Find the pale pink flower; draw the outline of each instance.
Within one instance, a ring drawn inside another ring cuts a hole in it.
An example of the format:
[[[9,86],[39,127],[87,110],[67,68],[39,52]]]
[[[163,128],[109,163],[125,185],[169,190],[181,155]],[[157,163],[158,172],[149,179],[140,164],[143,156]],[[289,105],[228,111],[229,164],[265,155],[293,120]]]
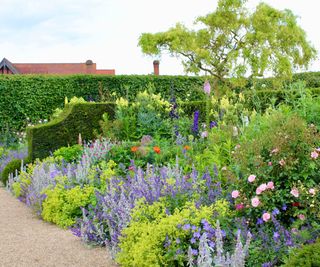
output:
[[[205,81],[204,86],[203,88],[205,93],[208,95],[210,95],[211,89],[211,87],[209,81]]]
[[[256,190],[256,194],[259,195],[263,192],[262,191],[260,188],[260,185]]]
[[[271,152],[271,154],[275,154],[279,152],[279,149],[278,148],[274,148]]]
[[[311,158],[313,159],[317,159],[319,155],[317,152],[318,151],[315,151],[311,152]]]
[[[283,166],[285,165],[285,160],[283,159],[282,158],[279,162],[280,165]]]
[[[248,181],[251,183],[255,181],[256,177],[256,176],[252,174],[248,177]]]
[[[270,160],[268,163],[268,166],[272,166],[272,162]]]
[[[208,136],[208,131],[205,131],[201,132],[201,138],[207,138]]]
[[[232,198],[236,198],[239,197],[240,193],[238,190],[234,190],[233,192],[232,190]]]
[[[265,184],[261,184],[259,187],[262,192],[266,190],[267,188],[267,184],[263,183]]]
[[[309,193],[314,196],[315,194],[316,193],[314,188],[310,188],[312,189],[309,189]]]
[[[305,220],[305,215],[303,214],[299,214],[298,217],[300,220]]]
[[[299,192],[297,188],[291,188],[293,189],[289,192],[295,197],[298,198],[299,196]]]
[[[274,188],[274,182],[273,181],[269,181],[267,184],[267,188],[273,190]]]
[[[271,216],[270,213],[266,212],[265,212],[262,217],[265,222],[268,222],[266,221],[270,220]]]
[[[253,207],[257,207],[260,203],[260,201],[258,197],[254,197],[251,201],[251,203]]]
[[[319,153],[320,151],[320,147],[318,148],[316,148],[315,151]]]

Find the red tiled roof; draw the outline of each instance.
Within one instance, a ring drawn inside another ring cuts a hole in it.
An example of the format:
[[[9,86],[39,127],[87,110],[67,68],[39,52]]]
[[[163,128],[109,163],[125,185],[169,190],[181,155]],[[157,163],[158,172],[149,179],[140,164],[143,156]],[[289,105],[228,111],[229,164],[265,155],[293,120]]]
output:
[[[4,59],[13,66],[13,68],[17,70],[17,73],[24,74],[81,74],[98,74],[111,75],[115,75],[115,69],[105,70],[96,70],[96,63],[94,63],[90,60],[88,60],[84,63],[12,63],[8,60]]]

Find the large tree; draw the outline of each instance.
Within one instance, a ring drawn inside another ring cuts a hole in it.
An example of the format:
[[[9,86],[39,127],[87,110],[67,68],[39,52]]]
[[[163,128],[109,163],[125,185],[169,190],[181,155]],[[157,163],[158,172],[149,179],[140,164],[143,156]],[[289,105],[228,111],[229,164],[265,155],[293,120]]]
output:
[[[245,0],[219,0],[215,11],[205,16],[198,17],[195,22],[198,30],[189,29],[179,23],[174,27],[165,32],[153,33],[144,33],[140,36],[139,45],[144,53],[150,55],[159,55],[163,52],[167,52],[181,59],[187,73],[197,73],[204,71],[220,80],[224,80],[227,77],[242,77],[247,76],[260,77],[268,73],[275,76],[290,77],[293,70],[303,67],[307,68],[309,64],[316,56],[316,49],[307,41],[305,32],[297,23],[297,17],[289,10],[280,11],[264,3],[259,4],[251,14],[245,6]]]

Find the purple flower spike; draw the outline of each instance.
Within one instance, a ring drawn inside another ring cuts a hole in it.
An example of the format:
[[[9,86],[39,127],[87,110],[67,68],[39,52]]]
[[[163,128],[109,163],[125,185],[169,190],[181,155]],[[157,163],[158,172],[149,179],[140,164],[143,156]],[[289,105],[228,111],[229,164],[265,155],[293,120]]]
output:
[[[194,118],[192,130],[194,133],[198,133],[199,129],[199,114],[200,114],[199,110],[196,110],[194,113]]]

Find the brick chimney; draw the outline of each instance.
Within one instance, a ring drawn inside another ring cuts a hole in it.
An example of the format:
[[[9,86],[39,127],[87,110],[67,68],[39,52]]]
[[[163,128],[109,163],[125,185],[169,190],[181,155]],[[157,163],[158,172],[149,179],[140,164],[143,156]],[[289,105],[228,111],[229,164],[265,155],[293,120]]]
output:
[[[159,61],[158,60],[154,60],[153,63],[154,71],[154,75],[157,75],[158,77],[159,73]]]

